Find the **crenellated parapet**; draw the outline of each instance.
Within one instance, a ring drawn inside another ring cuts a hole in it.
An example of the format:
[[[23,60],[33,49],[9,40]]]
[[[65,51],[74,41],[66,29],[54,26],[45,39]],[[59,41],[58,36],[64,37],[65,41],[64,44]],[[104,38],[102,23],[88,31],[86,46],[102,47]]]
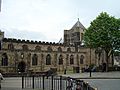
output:
[[[4,38],[3,41],[4,42],[18,43],[32,44],[36,44],[47,45],[65,45],[62,43],[58,43],[52,42],[38,41],[28,40],[20,39],[8,38]]]
[[[69,48],[71,52],[76,52],[75,46],[71,45],[67,45],[63,43],[59,43],[51,42],[40,41],[26,40],[22,39],[24,40],[19,39],[9,38],[4,38],[3,41],[2,46],[2,50],[14,51],[18,50],[16,51],[23,51],[27,52],[31,51],[40,52],[44,52],[48,51],[48,48],[51,48],[53,52],[55,52],[60,51],[57,49],[61,48],[62,52],[66,52],[69,51]],[[42,49],[39,49],[40,48]]]

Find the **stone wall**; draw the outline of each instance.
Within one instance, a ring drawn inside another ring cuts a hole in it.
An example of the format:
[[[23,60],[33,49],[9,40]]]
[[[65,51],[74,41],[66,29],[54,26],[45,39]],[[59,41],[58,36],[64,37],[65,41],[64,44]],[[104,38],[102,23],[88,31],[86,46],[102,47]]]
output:
[[[26,65],[25,72],[31,71],[36,72],[46,71],[51,68],[57,68],[57,71],[60,72],[67,68],[69,70],[73,70],[73,67],[78,67],[83,68],[86,66],[84,65],[89,65],[89,49],[84,47],[79,47],[77,52],[76,50],[75,52],[75,47],[73,46],[67,46],[63,44],[54,43],[42,42],[37,42],[21,40],[11,39],[6,39],[6,37],[3,41],[2,46],[2,50],[0,52],[0,57],[1,55],[0,61],[3,61],[2,60],[3,54],[6,53],[8,58],[8,65],[6,66],[1,66],[1,69],[5,72],[17,72],[17,68],[19,63],[22,61],[24,61]],[[35,53],[38,56],[37,65],[32,65],[32,57]],[[49,54],[51,57],[51,63],[50,65],[46,65],[46,56]],[[63,60],[63,64],[59,65],[59,58],[61,54]],[[70,64],[70,58],[71,54],[73,57],[74,63],[72,64]],[[80,62],[80,58],[82,54],[84,56],[82,65]],[[92,60],[96,60],[94,58],[94,52],[92,52]],[[36,46],[39,46],[40,48],[40,50],[35,50]],[[24,51],[23,47],[25,44],[27,47],[26,51],[25,49]],[[11,45],[14,47],[12,48],[8,47]],[[21,54],[23,54],[23,57],[21,57]],[[58,49],[59,47],[60,49],[60,50]],[[95,62],[93,61],[92,61],[93,63]],[[1,65],[1,62],[0,63]]]

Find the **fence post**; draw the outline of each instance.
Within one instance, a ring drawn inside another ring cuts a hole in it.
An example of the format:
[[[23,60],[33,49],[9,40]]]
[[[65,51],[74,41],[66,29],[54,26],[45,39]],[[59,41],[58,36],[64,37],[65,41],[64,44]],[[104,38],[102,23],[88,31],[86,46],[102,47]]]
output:
[[[52,74],[52,78],[51,82],[52,80],[51,85],[52,85],[51,90],[53,90],[53,76]]]
[[[34,76],[33,74],[32,81],[32,87],[34,90]]]
[[[44,78],[45,76],[43,74],[43,90],[45,89],[44,84]]]
[[[62,90],[62,76],[60,76],[60,90]]]
[[[22,76],[22,90],[24,87],[24,76]]]

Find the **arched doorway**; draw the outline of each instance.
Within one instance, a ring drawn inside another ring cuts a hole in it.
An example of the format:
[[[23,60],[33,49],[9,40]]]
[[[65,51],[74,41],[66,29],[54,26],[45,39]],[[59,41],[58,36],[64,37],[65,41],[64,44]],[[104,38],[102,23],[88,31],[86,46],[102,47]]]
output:
[[[26,66],[25,62],[23,61],[22,61],[18,63],[18,72],[25,72]]]

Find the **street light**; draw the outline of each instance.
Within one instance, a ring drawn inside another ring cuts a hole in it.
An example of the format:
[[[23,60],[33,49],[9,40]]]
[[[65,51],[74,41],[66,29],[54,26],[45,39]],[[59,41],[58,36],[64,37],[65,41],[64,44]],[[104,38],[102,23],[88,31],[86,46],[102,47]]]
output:
[[[91,76],[91,46],[90,49],[90,68],[89,66],[90,70],[90,78]]]

